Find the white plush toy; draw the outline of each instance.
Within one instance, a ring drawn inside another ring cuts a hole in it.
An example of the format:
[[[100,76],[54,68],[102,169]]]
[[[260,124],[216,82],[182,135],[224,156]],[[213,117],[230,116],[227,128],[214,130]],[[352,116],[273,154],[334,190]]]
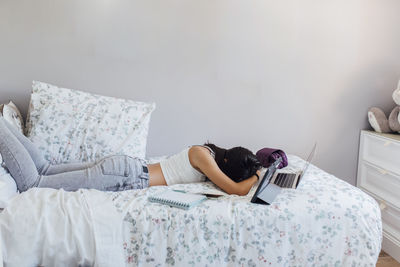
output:
[[[380,108],[374,107],[370,108],[368,112],[368,119],[370,124],[375,131],[381,133],[385,133],[396,132],[400,133],[400,95],[400,79],[399,81],[397,89],[393,92],[392,97],[394,101],[397,105],[391,112],[388,119],[384,112]]]

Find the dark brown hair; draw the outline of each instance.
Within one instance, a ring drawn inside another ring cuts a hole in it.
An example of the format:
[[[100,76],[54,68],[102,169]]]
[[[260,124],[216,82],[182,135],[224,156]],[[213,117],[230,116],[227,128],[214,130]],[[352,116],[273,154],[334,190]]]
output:
[[[221,148],[211,143],[206,143],[203,145],[207,146],[213,150],[215,154],[215,159],[218,166],[225,174],[235,182],[239,182],[249,178],[254,175],[262,167],[256,156],[249,150],[245,148],[241,147],[235,147],[228,149]]]

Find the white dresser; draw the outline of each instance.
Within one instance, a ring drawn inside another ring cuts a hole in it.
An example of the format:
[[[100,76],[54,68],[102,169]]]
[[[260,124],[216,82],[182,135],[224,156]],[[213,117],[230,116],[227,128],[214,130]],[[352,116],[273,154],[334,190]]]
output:
[[[383,225],[383,250],[400,262],[400,135],[388,134],[382,134],[372,131],[361,131],[360,142],[358,167],[357,180],[357,186],[375,198],[379,204],[381,209]]]

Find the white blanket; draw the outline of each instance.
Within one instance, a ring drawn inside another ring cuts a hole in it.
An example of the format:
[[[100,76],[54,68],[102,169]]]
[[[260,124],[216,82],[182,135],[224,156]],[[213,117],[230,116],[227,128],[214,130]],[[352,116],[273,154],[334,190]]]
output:
[[[143,190],[107,193],[90,190],[82,190],[73,193],[49,189],[32,189],[15,198],[0,216],[1,245],[6,266],[69,266],[84,265],[107,266],[269,266],[350,266],[375,266],[381,246],[381,220],[378,205],[373,199],[358,189],[311,165],[297,190],[286,190],[269,206],[249,203],[253,191],[247,196],[242,197],[231,195],[206,201],[188,211],[148,202],[147,196],[163,191],[166,187],[153,187]],[[215,187],[210,183],[176,185],[172,187],[193,192]],[[289,156],[290,168],[297,169],[303,167],[304,161],[297,157]]]
[[[82,190],[75,192],[65,192],[64,190],[44,189],[35,188],[21,194],[14,198],[9,205],[0,215],[0,225],[2,253],[5,266],[93,266],[123,266],[123,254],[121,249],[122,245],[116,248],[114,244],[121,244],[121,228],[122,218],[112,205],[107,194],[94,190]],[[89,196],[89,201],[85,196]]]

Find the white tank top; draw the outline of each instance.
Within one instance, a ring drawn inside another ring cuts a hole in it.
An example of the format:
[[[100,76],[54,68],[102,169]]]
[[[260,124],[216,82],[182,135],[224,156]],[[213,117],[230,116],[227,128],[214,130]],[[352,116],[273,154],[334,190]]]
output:
[[[205,181],[206,176],[202,173],[195,169],[191,164],[189,158],[189,153],[190,146],[179,153],[169,157],[166,159],[160,162],[161,169],[165,179],[167,185],[179,184],[190,183],[201,182]],[[209,149],[212,155],[215,159],[215,154],[208,146],[202,146]]]

